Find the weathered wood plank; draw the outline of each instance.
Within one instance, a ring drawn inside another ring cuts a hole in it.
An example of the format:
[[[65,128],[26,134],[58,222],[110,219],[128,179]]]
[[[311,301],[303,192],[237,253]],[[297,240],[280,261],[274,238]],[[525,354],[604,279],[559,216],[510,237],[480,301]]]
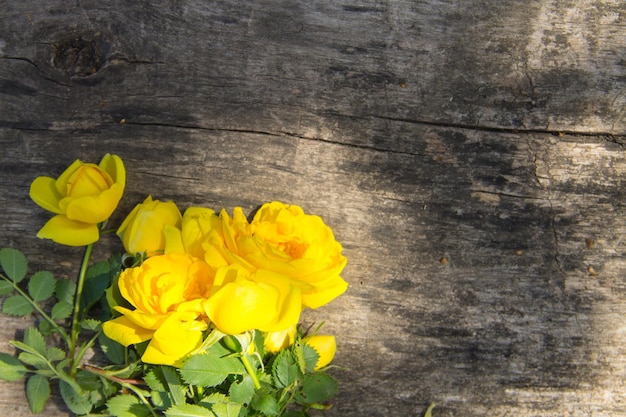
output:
[[[418,412],[431,400],[441,403],[440,415],[483,415],[490,410],[500,410],[496,416],[542,411],[544,415],[560,415],[575,404],[581,409],[572,415],[588,415],[594,404],[619,416],[624,386],[624,295],[624,193],[619,184],[626,165],[626,156],[621,147],[606,141],[578,137],[556,140],[547,135],[501,134],[463,130],[422,128],[399,123],[398,130],[409,128],[421,139],[414,152],[390,152],[315,141],[280,136],[141,126],[120,126],[115,131],[90,133],[63,142],[70,147],[68,158],[83,156],[95,158],[107,150],[121,154],[129,166],[129,189],[122,206],[127,210],[149,191],[162,198],[173,198],[182,205],[203,204],[214,207],[241,205],[249,211],[262,201],[277,199],[295,202],[323,216],[334,228],[351,262],[345,274],[352,285],[348,295],[308,317],[328,320],[328,328],[341,336],[338,362],[350,369],[336,372],[344,384],[333,415],[404,415]],[[76,269],[80,253],[31,238],[46,215],[33,208],[24,194],[34,172],[52,172],[63,164],[46,160],[62,138],[59,132],[20,132],[10,159],[1,162],[14,173],[4,172],[2,188],[5,199],[3,235],[7,244],[23,248],[35,256],[36,262],[64,274]],[[150,152],[142,145],[123,141],[132,136],[172,145]],[[71,261],[73,266],[49,264],[48,251]],[[3,398],[12,403],[22,384],[7,384],[12,395]],[[104,247],[120,247],[114,240]],[[535,404],[546,395],[552,400]],[[591,265],[598,275],[588,273]]]
[[[124,2],[12,2],[1,7],[0,50],[0,200],[2,245],[26,250],[34,269],[47,268],[62,276],[75,276],[81,252],[33,238],[47,216],[28,199],[28,185],[35,176],[56,174],[73,159],[96,160],[108,151],[121,155],[128,167],[129,186],[114,223],[147,193],[177,201],[183,207],[193,204],[230,208],[239,205],[249,212],[262,202],[275,199],[296,203],[322,216],[334,229],[350,261],[344,276],[352,286],[344,297],[306,318],[327,321],[327,329],[339,335],[340,394],[328,416],[418,416],[431,400],[439,404],[435,416],[624,416],[626,369],[625,297],[626,207],[622,179],[626,173],[623,47],[626,7],[622,1],[553,2],[411,1],[343,3],[329,2]],[[27,416],[21,383],[1,383],[0,412]],[[11,352],[8,341],[30,321],[2,318],[0,351]],[[106,239],[96,257],[120,248],[115,239]],[[56,402],[45,410],[48,417],[68,415]]]
[[[285,131],[305,136],[311,129],[332,132],[337,114],[362,118],[376,117],[406,119],[431,123],[516,129],[592,132],[622,134],[626,129],[623,60],[625,5],[621,0],[594,2],[504,2],[378,1],[364,2],[357,6],[327,1],[314,3],[281,1],[215,3],[202,0],[179,4],[167,2],[126,2],[108,1],[74,3],[52,2],[34,7],[28,2],[10,2],[3,12],[2,46],[4,93],[11,101],[3,116],[4,125],[31,128],[49,128],[109,126],[125,118],[128,122],[188,125],[225,129]],[[72,103],[80,103],[80,112],[71,112]]]

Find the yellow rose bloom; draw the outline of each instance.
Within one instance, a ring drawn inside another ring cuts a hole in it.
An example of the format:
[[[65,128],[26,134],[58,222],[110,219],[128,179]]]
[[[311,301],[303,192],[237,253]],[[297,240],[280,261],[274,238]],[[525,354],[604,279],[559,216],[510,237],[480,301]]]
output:
[[[216,273],[210,298],[205,302],[205,311],[211,321],[220,331],[232,335],[255,329],[267,332],[281,330],[297,324],[302,309],[300,292],[298,288],[291,285],[288,278],[271,271],[258,270],[253,273],[236,264],[225,267],[219,268]]]
[[[240,207],[235,208],[232,219],[223,209],[220,215],[223,227],[214,229],[210,239],[205,243],[205,260],[214,268],[227,264],[237,263],[251,270],[259,269],[271,271],[290,277],[292,285],[298,286],[302,293],[302,302],[305,307],[316,308],[326,304],[346,291],[348,284],[339,276],[348,261],[341,253],[343,248],[335,239],[332,231],[319,216],[305,214],[301,207],[275,202],[263,204],[249,224]]]
[[[107,220],[115,210],[123,194],[126,178],[125,168],[121,159],[116,155],[106,154],[98,165],[77,160],[73,163],[56,179],[44,176],[37,177],[30,186],[30,196],[33,201],[44,209],[56,214],[43,227],[36,235],[40,238],[50,239],[58,243],[70,246],[82,246],[96,242],[99,238],[99,231],[98,224]]]
[[[164,252],[166,243],[165,230],[169,225],[179,229],[181,222],[181,214],[175,203],[171,201],[164,202],[157,200],[152,200],[152,196],[148,196],[143,203],[136,205],[125,219],[117,230],[117,234],[121,239],[125,249],[129,254],[142,253],[146,252],[150,257]]]
[[[330,335],[316,335],[303,339],[304,343],[312,347],[318,353],[319,357],[314,369],[318,370],[330,364],[334,357],[336,352],[336,340],[334,336]]]
[[[141,359],[147,363],[170,365],[178,366],[186,356],[202,344],[202,332],[208,328],[208,320],[204,311],[204,301],[209,297],[213,280],[212,272],[204,262],[186,254],[168,254],[150,257],[140,266],[124,270],[119,277],[118,284],[121,295],[136,309],[133,310],[119,306],[113,308],[122,315],[103,324],[103,331],[110,338],[125,346],[151,340]]]
[[[292,326],[284,330],[265,333],[264,340],[264,348],[266,352],[272,353],[276,353],[283,349],[288,347],[292,345],[295,340],[296,330],[296,326]]]

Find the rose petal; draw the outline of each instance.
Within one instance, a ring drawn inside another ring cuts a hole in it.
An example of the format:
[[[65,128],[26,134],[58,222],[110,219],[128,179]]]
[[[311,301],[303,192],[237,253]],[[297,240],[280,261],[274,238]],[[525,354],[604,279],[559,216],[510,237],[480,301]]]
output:
[[[176,314],[172,314],[154,334],[151,341],[142,357],[142,361],[146,363],[169,365],[176,365],[190,353],[199,347],[202,342],[202,331],[190,330],[186,329],[185,322],[181,322],[180,318]]]
[[[140,343],[150,339],[155,331],[151,330],[148,330],[136,325],[125,316],[122,316],[106,322],[102,324],[102,328],[105,335],[111,339],[116,341],[124,346],[128,346],[132,344]]]
[[[41,176],[35,179],[31,184],[29,193],[32,200],[38,205],[48,211],[59,214],[63,212],[59,207],[59,201],[62,197],[57,190],[55,186],[55,179],[49,177]]]
[[[89,224],[68,219],[66,216],[60,214],[51,218],[40,230],[36,236],[40,238],[51,239],[57,243],[70,246],[84,246],[96,242],[99,238],[99,232],[98,227],[94,224]]]
[[[77,198],[68,197],[68,198],[61,200],[60,206],[66,205],[66,216],[70,219],[81,221],[87,223],[98,224],[108,219],[112,214],[116,208],[123,194],[123,188],[117,184],[113,184],[110,189],[104,191],[96,195],[89,195]]]
[[[115,183],[119,184],[123,188],[125,187],[126,179],[126,173],[125,168],[123,162],[120,157],[116,155],[106,154],[99,163],[99,167],[109,174]]]

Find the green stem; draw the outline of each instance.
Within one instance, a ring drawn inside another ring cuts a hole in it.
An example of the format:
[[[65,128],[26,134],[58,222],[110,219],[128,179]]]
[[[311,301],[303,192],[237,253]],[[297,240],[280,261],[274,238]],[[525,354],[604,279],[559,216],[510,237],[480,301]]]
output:
[[[80,330],[80,315],[81,311],[80,306],[85,279],[89,261],[93,250],[93,243],[86,246],[78,278],[76,292],[74,298],[74,303],[69,350],[70,366],[70,371],[72,376],[76,376],[77,370],[78,369],[75,354],[77,342]]]
[[[30,303],[33,307],[46,321],[50,323],[53,328],[59,333],[65,342],[69,345],[70,340],[68,335],[66,331],[53,320],[33,299],[20,288],[14,282],[3,275],[0,275],[0,277],[11,284],[16,291]]]
[[[76,355],[75,363],[78,364],[80,363],[83,357],[89,348],[94,344],[101,332],[102,331],[98,331],[88,342],[81,346],[81,347]]]
[[[246,354],[242,354],[241,359],[243,363],[246,370],[252,379],[255,387],[257,390],[261,388],[261,386],[255,371],[254,370],[251,365]]]

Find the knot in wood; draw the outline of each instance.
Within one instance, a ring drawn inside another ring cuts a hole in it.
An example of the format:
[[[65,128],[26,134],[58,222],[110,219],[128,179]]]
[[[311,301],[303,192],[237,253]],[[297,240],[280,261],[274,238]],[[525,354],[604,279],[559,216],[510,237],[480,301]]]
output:
[[[95,74],[103,67],[106,62],[109,48],[107,42],[97,34],[92,37],[82,36],[64,41],[56,45],[55,54],[52,61],[54,67],[65,72],[71,77],[86,77]]]

